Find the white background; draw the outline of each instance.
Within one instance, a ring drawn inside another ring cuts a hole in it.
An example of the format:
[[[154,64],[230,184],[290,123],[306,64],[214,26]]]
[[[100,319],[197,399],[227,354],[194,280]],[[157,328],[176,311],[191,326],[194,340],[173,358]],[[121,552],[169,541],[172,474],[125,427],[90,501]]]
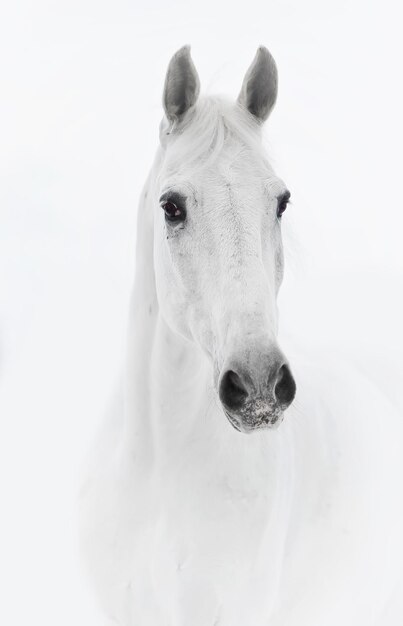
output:
[[[288,0],[252,0],[241,3],[214,0],[157,2],[74,0],[6,3],[0,13],[0,335],[0,623],[5,626],[23,625],[60,626],[101,624],[78,565],[75,510],[80,465],[119,375],[124,349],[128,296],[133,275],[136,203],[157,146],[163,79],[170,56],[182,45],[189,42],[204,90],[236,96],[259,43],[268,46],[278,63],[280,82],[278,104],[266,128],[273,166],[290,187],[293,201],[285,216],[291,233],[286,236],[287,273],[280,301],[282,328],[308,350],[311,342],[336,347],[347,359],[354,360],[400,407],[403,301],[402,205],[401,196],[402,36],[398,2]]]

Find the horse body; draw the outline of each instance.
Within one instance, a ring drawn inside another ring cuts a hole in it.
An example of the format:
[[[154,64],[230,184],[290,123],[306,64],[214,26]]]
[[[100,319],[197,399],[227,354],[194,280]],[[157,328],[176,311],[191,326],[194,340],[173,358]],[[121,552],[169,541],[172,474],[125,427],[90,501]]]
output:
[[[322,357],[321,369],[294,356],[292,366],[298,382],[298,404],[287,409],[284,422],[276,404],[261,396],[252,404],[256,419],[252,423],[221,389],[230,354],[245,354],[250,373],[255,365],[249,349],[239,350],[240,336],[247,337],[254,350],[279,349],[274,345],[275,311],[260,298],[259,289],[249,291],[252,305],[243,301],[240,319],[231,321],[240,302],[238,293],[224,292],[233,309],[223,308],[209,326],[200,327],[196,318],[206,316],[206,302],[199,302],[190,311],[182,292],[171,289],[176,279],[166,280],[166,267],[176,254],[181,282],[194,297],[201,283],[212,292],[211,311],[220,294],[193,271],[185,275],[180,263],[189,247],[179,233],[160,223],[155,213],[160,190],[167,187],[199,189],[206,170],[192,178],[168,164],[162,146],[143,192],[139,209],[136,276],[129,321],[128,358],[125,387],[100,440],[83,494],[83,544],[96,586],[110,624],[126,626],[361,626],[377,625],[399,578],[403,547],[400,535],[401,497],[395,493],[396,474],[403,475],[398,440],[402,432],[398,416],[375,389],[355,373],[326,364]],[[258,264],[249,245],[256,231],[252,220],[239,226],[243,236],[221,230],[222,257],[232,259],[231,245],[245,244],[245,263]],[[206,227],[202,250],[196,240],[192,251],[198,263],[208,262],[216,248],[209,250],[211,231]],[[249,380],[239,368],[234,391],[236,399],[252,396]],[[241,187],[232,193],[224,183],[226,201],[236,221],[238,198],[246,202]],[[242,280],[242,270],[235,264],[225,266],[235,280]],[[269,189],[283,187],[269,169]],[[212,194],[204,190],[204,204],[221,192],[217,187]],[[209,106],[225,118],[225,110],[214,102]],[[263,335],[261,325],[272,319],[272,329]],[[278,255],[274,257],[275,275],[282,274]],[[227,176],[235,176],[233,163],[224,167]],[[266,424],[279,426],[271,431],[262,428],[262,413]],[[171,238],[170,247],[162,251],[162,238]],[[270,266],[269,254],[263,251],[265,266]],[[209,171],[208,179],[213,186],[215,173]],[[241,161],[247,177],[249,161]],[[187,255],[187,268],[195,267]],[[227,410],[227,421],[218,397]],[[223,131],[221,142],[229,140]]]

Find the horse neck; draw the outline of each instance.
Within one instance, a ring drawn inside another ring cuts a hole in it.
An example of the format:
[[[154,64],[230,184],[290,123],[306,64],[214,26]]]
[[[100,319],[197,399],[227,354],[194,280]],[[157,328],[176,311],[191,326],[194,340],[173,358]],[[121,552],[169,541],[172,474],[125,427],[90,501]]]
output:
[[[172,450],[183,444],[183,439],[197,427],[198,416],[211,405],[213,396],[211,367],[203,353],[196,345],[181,337],[168,326],[161,315],[156,291],[153,252],[153,241],[154,237],[152,195],[155,166],[142,192],[138,216],[136,258],[136,273],[130,308],[126,377],[125,435],[129,450],[136,449],[136,455],[141,455],[150,462],[166,448]]]

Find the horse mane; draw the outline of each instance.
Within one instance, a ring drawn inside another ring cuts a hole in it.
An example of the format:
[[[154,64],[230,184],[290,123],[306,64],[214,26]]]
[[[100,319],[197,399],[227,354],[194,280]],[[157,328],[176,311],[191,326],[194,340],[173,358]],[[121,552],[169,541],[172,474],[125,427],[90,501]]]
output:
[[[178,127],[173,129],[171,138],[167,147],[167,152],[170,169],[183,171],[195,167],[204,168],[217,165],[221,168],[231,166],[240,154],[246,154],[257,156],[268,165],[264,151],[260,124],[239,104],[220,96],[206,96],[200,98],[194,107]]]

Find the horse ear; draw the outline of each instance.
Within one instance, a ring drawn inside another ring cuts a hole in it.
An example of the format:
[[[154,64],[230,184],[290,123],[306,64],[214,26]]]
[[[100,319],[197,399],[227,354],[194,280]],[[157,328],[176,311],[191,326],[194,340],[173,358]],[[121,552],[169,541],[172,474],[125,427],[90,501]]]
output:
[[[264,46],[260,46],[258,49],[254,59],[245,76],[241,91],[238,97],[238,102],[260,121],[262,122],[267,119],[275,103],[277,97],[278,83],[278,77],[276,64],[271,54]]]
[[[166,76],[163,95],[163,104],[166,115],[170,122],[176,122],[195,104],[199,94],[200,88],[199,78],[197,72],[190,55],[190,46],[184,46],[175,53],[169,64]]]

